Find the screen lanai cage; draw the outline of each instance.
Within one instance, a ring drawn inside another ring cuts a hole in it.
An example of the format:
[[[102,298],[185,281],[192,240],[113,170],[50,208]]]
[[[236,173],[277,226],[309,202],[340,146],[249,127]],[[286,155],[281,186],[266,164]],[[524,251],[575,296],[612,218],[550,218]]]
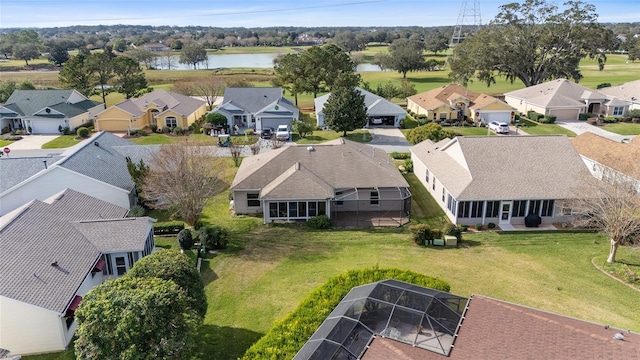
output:
[[[353,288],[337,306],[296,355],[293,360],[304,360],[309,359],[326,360],[330,359],[343,360],[360,359],[375,336],[381,336],[447,356],[450,352],[459,323],[468,299],[443,292],[395,280],[386,280]]]
[[[334,200],[331,201],[331,221],[334,226],[354,226],[358,227],[367,226],[400,226],[410,222],[411,200],[411,194],[408,188],[404,187],[376,187],[374,188],[362,188],[344,189],[337,191]]]

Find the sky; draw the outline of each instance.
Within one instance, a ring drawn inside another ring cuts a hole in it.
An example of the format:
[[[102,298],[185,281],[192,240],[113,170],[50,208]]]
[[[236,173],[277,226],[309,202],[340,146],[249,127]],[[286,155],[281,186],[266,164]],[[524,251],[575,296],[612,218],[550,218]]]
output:
[[[314,27],[329,26],[452,26],[456,24],[465,0],[262,0],[184,0],[180,1],[154,0],[0,0],[0,28],[57,27],[76,25],[111,25],[116,24],[168,26],[255,27],[288,26]],[[595,5],[600,22],[640,22],[640,0],[592,0],[587,2]],[[501,5],[519,0],[466,0],[469,15],[474,4],[478,4],[482,25],[495,17]],[[463,25],[474,22],[470,15],[463,19]],[[562,6],[563,0],[546,0]]]

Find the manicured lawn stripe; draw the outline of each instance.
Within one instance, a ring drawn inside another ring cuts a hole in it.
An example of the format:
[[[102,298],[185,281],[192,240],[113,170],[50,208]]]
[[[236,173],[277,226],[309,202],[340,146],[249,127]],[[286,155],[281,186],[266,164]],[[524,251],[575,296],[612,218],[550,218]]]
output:
[[[68,135],[62,135],[42,145],[41,149],[50,149],[67,148],[80,143],[81,140],[77,140],[75,134]]]
[[[640,124],[620,122],[616,123],[612,123],[604,125],[604,130],[616,133],[622,135],[640,135]]]

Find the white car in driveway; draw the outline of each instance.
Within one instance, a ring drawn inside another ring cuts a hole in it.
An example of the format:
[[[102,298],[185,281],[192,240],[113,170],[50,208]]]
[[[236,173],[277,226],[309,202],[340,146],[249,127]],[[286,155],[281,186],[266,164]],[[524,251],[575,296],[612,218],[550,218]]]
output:
[[[276,130],[275,136],[277,140],[283,141],[287,141],[290,137],[290,133],[289,128],[287,125],[279,125]]]
[[[509,127],[507,123],[503,122],[491,121],[488,125],[489,130],[493,131],[497,134],[509,134]]]

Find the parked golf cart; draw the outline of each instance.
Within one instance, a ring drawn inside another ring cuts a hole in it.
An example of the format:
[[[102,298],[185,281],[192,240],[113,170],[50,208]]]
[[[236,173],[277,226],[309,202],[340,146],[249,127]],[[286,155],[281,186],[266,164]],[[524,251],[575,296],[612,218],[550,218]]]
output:
[[[218,135],[218,146],[223,147],[228,147],[231,143],[230,135],[228,134],[222,134]]]

